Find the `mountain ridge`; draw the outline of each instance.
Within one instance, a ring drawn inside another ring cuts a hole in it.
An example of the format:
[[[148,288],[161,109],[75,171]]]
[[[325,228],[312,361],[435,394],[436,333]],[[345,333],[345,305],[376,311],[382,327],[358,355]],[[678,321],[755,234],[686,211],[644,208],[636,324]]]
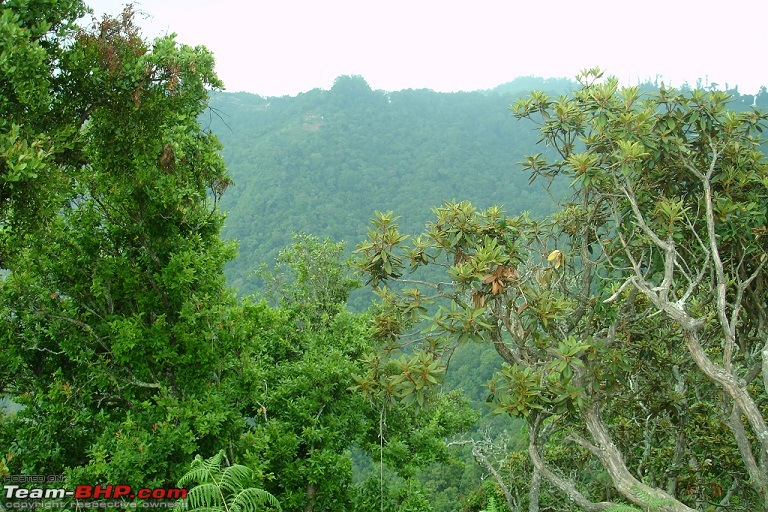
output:
[[[290,243],[294,231],[345,241],[349,251],[366,236],[369,220],[376,211],[395,211],[405,231],[416,231],[431,215],[430,209],[450,200],[469,200],[481,208],[501,204],[510,215],[528,211],[538,215],[551,212],[552,200],[541,183],[529,184],[529,174],[522,172],[519,163],[528,154],[544,152],[532,123],[516,120],[507,107],[536,89],[555,96],[567,93],[578,85],[571,80],[523,77],[490,90],[447,93],[421,89],[408,89],[392,92],[371,89],[362,76],[339,76],[330,90],[316,89],[295,96],[265,97],[250,93],[213,92],[209,110],[202,122],[223,142],[222,153],[234,184],[223,196],[220,206],[229,212],[222,236],[240,241],[240,255],[227,269],[228,282],[243,294],[254,293],[259,285],[250,274],[262,264],[271,262],[278,250]],[[558,197],[566,193],[568,183],[556,182],[551,192]],[[743,107],[756,102],[753,96],[738,96]],[[653,84],[644,84],[644,90],[653,90]]]

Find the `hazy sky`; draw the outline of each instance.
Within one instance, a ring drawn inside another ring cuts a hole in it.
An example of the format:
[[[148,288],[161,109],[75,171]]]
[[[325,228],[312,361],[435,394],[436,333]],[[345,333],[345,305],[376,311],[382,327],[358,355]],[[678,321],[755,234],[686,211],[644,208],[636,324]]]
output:
[[[741,93],[753,93],[768,82],[768,3],[764,0],[697,1],[665,0],[622,1],[586,0],[376,0],[142,0],[134,3],[144,18],[138,20],[149,38],[175,31],[181,43],[206,46],[216,56],[218,73],[229,91],[248,91],[267,96],[293,95],[318,87],[328,89],[339,74],[361,74],[373,88],[391,91],[409,88],[428,88],[440,91],[487,89],[521,76],[572,77],[582,68],[598,66],[628,83],[659,76],[676,87],[687,81],[694,86],[698,78],[723,85],[738,85]],[[115,0],[85,0],[98,13],[119,13],[123,2]]]

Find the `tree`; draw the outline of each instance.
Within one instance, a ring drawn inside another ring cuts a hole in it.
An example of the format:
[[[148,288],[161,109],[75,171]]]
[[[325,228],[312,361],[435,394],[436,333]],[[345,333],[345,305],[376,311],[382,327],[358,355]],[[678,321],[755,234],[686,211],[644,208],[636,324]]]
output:
[[[408,408],[383,410],[370,395],[353,392],[373,355],[367,314],[356,315],[346,309],[345,304],[357,281],[352,278],[349,262],[342,260],[343,244],[307,235],[296,235],[292,245],[280,251],[275,267],[260,271],[276,306],[271,308],[265,301],[252,302],[250,298],[242,304],[244,336],[248,341],[242,351],[241,373],[233,380],[251,428],[237,448],[250,466],[260,465],[269,477],[264,487],[278,497],[284,508],[309,511],[364,510],[369,504],[398,503],[416,507],[425,500],[414,477],[416,469],[448,457],[442,439],[468,427],[475,418],[464,399],[454,392],[433,404],[428,414]],[[351,448],[379,461],[380,466],[370,472],[363,486],[353,485]],[[368,490],[375,484],[377,491],[372,495]],[[387,479],[384,483],[385,463]]]
[[[361,371],[360,356],[369,350],[370,342],[364,318],[346,311],[345,303],[355,283],[341,259],[343,245],[307,235],[296,235],[292,245],[282,250],[274,269],[261,271],[277,304],[272,308],[263,300],[246,299],[241,306],[242,316],[239,322],[246,342],[241,351],[240,373],[232,385],[251,427],[238,445],[247,465],[261,466],[270,477],[264,487],[277,496],[284,509],[314,511],[350,509],[353,495],[350,450],[365,431],[367,422],[364,399],[348,390],[354,383],[352,375]]]
[[[265,282],[265,293],[278,306],[294,309],[296,313],[307,316],[309,321],[316,323],[335,315],[348,299],[350,293],[361,284],[350,276],[350,264],[341,262],[344,246],[343,242],[332,242],[329,238],[321,242],[316,236],[304,234],[295,234],[291,245],[279,252],[273,269],[269,269],[265,264],[258,274]]]
[[[696,90],[686,94],[662,88],[655,97],[643,100],[635,87],[618,90],[615,78],[602,84],[586,82],[601,78],[598,71],[584,75],[585,86],[572,102],[553,102],[541,97],[518,104],[517,114],[526,118],[542,113],[544,119],[541,129],[544,139],[558,149],[564,159],[550,164],[534,159],[530,164],[533,173],[553,176],[562,172],[581,182],[584,191],[594,190],[591,203],[602,206],[612,230],[593,233],[606,255],[606,266],[619,277],[620,288],[607,301],[620,300],[621,292],[630,286],[648,302],[650,311],[663,314],[677,336],[682,337],[689,357],[700,373],[726,397],[721,407],[749,478],[738,477],[761,496],[763,507],[768,509],[768,474],[766,467],[768,431],[758,403],[766,388],[768,369],[765,365],[766,315],[766,236],[768,232],[768,165],[759,149],[766,114],[755,110],[739,113],[726,109],[730,98],[725,92]],[[572,143],[579,136],[585,143],[584,151],[577,152]],[[582,105],[575,113],[572,109],[577,101]]]
[[[533,466],[529,510],[536,510],[539,476],[583,510],[607,510],[621,506],[621,498],[642,507],[663,510],[691,510],[712,502],[751,509],[763,500],[763,423],[757,403],[764,392],[761,349],[765,339],[765,255],[766,197],[765,164],[755,136],[766,116],[756,111],[738,114],[726,110],[727,96],[715,91],[684,94],[665,89],[643,98],[637,88],[618,89],[615,78],[601,83],[598,69],[580,75],[581,89],[569,97],[551,98],[537,91],[514,107],[517,117],[538,119],[542,141],[555,150],[549,158],[534,154],[524,164],[534,178],[572,179],[572,194],[551,217],[536,221],[525,215],[510,218],[495,206],[479,213],[470,203],[447,203],[434,210],[435,220],[407,245],[391,214],[377,214],[368,241],[359,246],[360,266],[383,299],[375,330],[386,352],[406,344],[417,345],[433,359],[447,355],[456,342],[490,342],[506,364],[489,385],[495,411],[524,418],[528,426],[528,450]],[[439,269],[443,277],[425,279],[412,274],[423,267]],[[724,422],[731,428],[732,438],[720,436]],[[427,327],[414,332],[413,327],[426,319]],[[569,454],[556,456],[562,445],[568,446]],[[741,416],[746,415],[751,432],[745,431]],[[572,470],[581,476],[576,480],[566,475]]]
[[[146,486],[174,484],[182,472],[182,463],[196,453],[212,454],[238,437],[245,425],[220,383],[239,346],[230,321],[234,299],[224,286],[223,265],[235,254],[232,246],[218,238],[223,219],[216,203],[229,182],[215,137],[203,131],[196,120],[206,107],[207,88],[221,86],[213,71],[213,58],[207,50],[179,45],[170,36],[145,43],[133,23],[129,7],[121,15],[74,32],[66,47],[58,47],[53,94],[67,120],[79,118],[65,145],[55,137],[56,124],[40,117],[40,131],[52,130],[52,155],[70,151],[79,155],[52,216],[36,236],[25,236],[10,224],[14,241],[22,242],[5,264],[10,273],[0,283],[1,330],[4,358],[0,388],[23,408],[16,414],[2,418],[0,437],[12,454],[11,470],[39,474],[66,474],[74,481],[122,481]],[[38,25],[33,16],[26,20],[33,28],[70,25],[71,11],[59,9],[59,23]],[[40,174],[35,187],[57,186]],[[9,94],[2,102],[12,105],[19,99]],[[38,43],[44,46],[55,40],[40,36]]]

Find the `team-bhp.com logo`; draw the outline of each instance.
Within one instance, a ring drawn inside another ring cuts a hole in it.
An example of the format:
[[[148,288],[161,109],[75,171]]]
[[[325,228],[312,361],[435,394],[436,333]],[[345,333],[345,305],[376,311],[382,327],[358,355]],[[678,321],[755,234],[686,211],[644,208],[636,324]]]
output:
[[[187,497],[187,490],[182,488],[133,488],[128,485],[78,485],[71,491],[61,487],[44,487],[36,484],[50,483],[63,480],[53,480],[49,477],[30,475],[6,477],[3,487],[3,493],[5,509],[61,509],[65,508],[84,509],[97,508],[101,509],[158,508],[178,508],[182,502],[176,501]]]

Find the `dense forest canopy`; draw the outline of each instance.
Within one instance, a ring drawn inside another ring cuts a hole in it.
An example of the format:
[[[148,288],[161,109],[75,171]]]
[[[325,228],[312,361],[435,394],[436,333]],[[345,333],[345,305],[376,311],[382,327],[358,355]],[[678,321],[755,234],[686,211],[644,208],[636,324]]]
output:
[[[84,485],[190,490],[182,506],[204,510],[403,511],[768,511],[768,163],[763,153],[768,91],[751,96],[712,87],[671,89],[655,83],[624,88],[598,69],[586,70],[574,80],[525,77],[487,92],[440,93],[427,90],[373,91],[360,76],[339,76],[331,89],[278,98],[222,93],[210,51],[178,43],[172,35],[149,41],[141,36],[130,5],[119,16],[84,22],[85,6],[79,1],[0,2],[0,477],[22,483],[4,487],[6,508],[37,506],[77,510],[106,504],[74,492]],[[52,475],[71,495],[35,496],[36,475]],[[128,493],[116,498],[120,507],[170,505]],[[350,305],[350,294],[363,285],[375,300]]]
[[[428,90],[409,90],[389,92],[371,90],[362,77],[340,76],[330,91],[315,90],[294,97],[266,98],[244,93],[219,93],[212,95],[211,110],[202,119],[203,125],[213,130],[224,144],[223,154],[235,184],[221,201],[228,214],[223,236],[238,239],[241,256],[227,268],[231,284],[245,293],[255,291],[257,283],[249,276],[255,262],[268,261],[290,241],[291,232],[304,232],[345,241],[352,246],[366,234],[367,221],[375,211],[397,210],[406,226],[414,227],[425,222],[431,207],[447,199],[469,199],[480,205],[502,204],[515,211],[549,212],[551,201],[540,185],[530,186],[526,175],[517,170],[517,163],[536,142],[536,133],[512,118],[506,106],[522,95],[522,88],[535,84],[557,94],[574,88],[574,82],[528,78],[493,91],[465,93],[439,93]]]
[[[361,76],[339,76],[331,90],[316,89],[293,97],[264,97],[247,93],[213,93],[210,108],[201,118],[202,125],[216,133],[224,147],[222,152],[234,184],[222,199],[221,207],[228,212],[223,235],[239,241],[240,256],[226,269],[230,284],[247,294],[258,289],[258,282],[249,276],[255,265],[272,260],[279,249],[290,243],[292,232],[304,232],[347,242],[351,247],[364,236],[374,211],[396,210],[404,228],[415,229],[429,218],[429,209],[447,200],[468,200],[481,208],[499,204],[512,214],[527,211],[539,216],[553,211],[552,196],[564,197],[568,183],[561,179],[548,193],[541,183],[529,184],[529,177],[518,164],[535,148],[539,136],[525,123],[514,118],[507,107],[536,89],[555,96],[572,92],[579,84],[569,79],[520,78],[489,91],[442,93],[429,90],[373,91]],[[755,101],[768,103],[768,94],[740,96],[734,89],[737,98],[733,108],[750,108]],[[660,84],[644,84],[647,91]]]

